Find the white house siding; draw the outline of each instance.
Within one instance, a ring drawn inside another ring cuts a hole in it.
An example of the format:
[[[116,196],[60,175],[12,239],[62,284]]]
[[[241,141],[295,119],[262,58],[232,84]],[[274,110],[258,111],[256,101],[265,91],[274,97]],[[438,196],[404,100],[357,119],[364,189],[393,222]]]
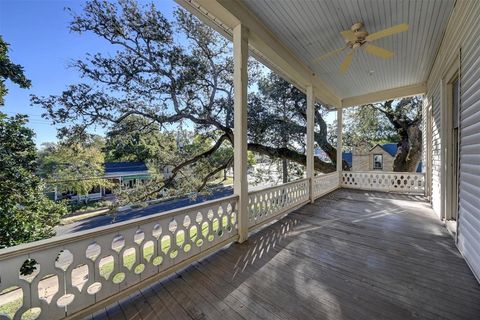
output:
[[[451,63],[451,58],[461,50],[460,78],[461,90],[460,123],[460,175],[458,247],[476,275],[480,280],[480,123],[480,1],[466,0],[458,0],[449,22],[444,38],[428,80],[428,98],[432,99],[434,116],[433,137],[433,176],[432,201],[433,207],[437,214],[441,214],[439,182],[441,175],[439,161],[442,144],[441,137],[438,131],[440,127],[440,113],[441,107],[440,90],[442,77]]]

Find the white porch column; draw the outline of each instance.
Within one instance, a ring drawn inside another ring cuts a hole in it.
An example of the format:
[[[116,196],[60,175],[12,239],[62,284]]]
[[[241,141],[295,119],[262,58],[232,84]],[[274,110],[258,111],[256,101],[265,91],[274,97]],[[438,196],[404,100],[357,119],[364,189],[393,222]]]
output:
[[[339,179],[341,179],[342,163],[342,142],[343,116],[343,112],[342,108],[337,108],[337,162],[337,167],[336,169],[338,173],[339,171]]]
[[[248,191],[247,168],[247,89],[248,79],[247,70],[248,48],[248,30],[241,24],[235,27],[233,31],[234,63],[234,193],[239,196],[238,205],[238,222],[239,242],[241,243],[248,239]]]
[[[315,116],[314,109],[314,99],[313,88],[311,85],[307,87],[306,93],[307,105],[307,132],[306,155],[306,160],[307,164],[306,169],[306,176],[310,179],[309,188],[310,202],[314,202],[313,189],[314,165],[314,120]]]

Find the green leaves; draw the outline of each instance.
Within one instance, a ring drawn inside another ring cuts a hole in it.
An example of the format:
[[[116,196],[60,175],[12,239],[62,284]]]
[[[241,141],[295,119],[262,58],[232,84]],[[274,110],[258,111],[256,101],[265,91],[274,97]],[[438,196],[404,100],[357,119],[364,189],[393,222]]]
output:
[[[60,217],[67,212],[64,205],[60,203],[55,203],[47,198],[44,194],[44,186],[35,174],[36,166],[36,152],[33,140],[34,132],[25,126],[27,120],[26,116],[19,115],[9,118],[0,112],[0,181],[3,181],[0,185],[0,248],[11,246],[18,244],[42,239],[54,235],[53,227],[58,224]]]
[[[10,59],[8,55],[8,49],[9,45],[3,39],[0,35],[0,106],[4,106],[4,97],[7,93],[7,89],[5,85],[5,80],[9,79],[9,80],[18,85],[22,88],[29,88],[31,85],[31,81],[27,79],[24,73],[23,67],[18,64],[14,64]]]
[[[366,145],[367,148],[371,148],[377,144],[381,144],[398,141],[399,138],[394,126],[389,121],[387,117],[378,110],[370,106],[365,106],[361,107],[345,108],[344,131],[344,148],[351,149]]]
[[[59,190],[63,191],[70,190],[82,195],[88,194],[93,188],[101,186],[106,187],[110,187],[111,183],[103,178],[104,174],[104,155],[100,147],[92,143],[84,142],[83,144],[76,142],[67,143],[64,141],[57,144],[50,144],[39,153],[40,163],[39,174],[47,180],[49,184],[57,186]]]

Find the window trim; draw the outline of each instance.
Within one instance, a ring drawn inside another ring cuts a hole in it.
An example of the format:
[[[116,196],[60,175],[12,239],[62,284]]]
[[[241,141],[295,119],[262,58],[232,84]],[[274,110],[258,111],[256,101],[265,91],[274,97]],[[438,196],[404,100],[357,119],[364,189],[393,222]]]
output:
[[[373,170],[383,170],[383,154],[373,154]],[[375,164],[376,163],[375,158],[376,156],[380,156],[381,158],[381,165],[380,167],[376,167]]]

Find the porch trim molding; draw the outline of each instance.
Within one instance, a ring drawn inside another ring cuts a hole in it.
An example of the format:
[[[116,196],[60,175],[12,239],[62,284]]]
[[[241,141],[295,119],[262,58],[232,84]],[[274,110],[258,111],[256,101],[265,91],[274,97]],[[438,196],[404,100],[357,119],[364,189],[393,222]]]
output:
[[[244,25],[240,24],[233,29],[234,77],[234,139],[234,192],[239,198],[237,205],[238,215],[238,224],[239,242],[241,243],[248,239],[248,182],[247,171],[248,167],[247,142],[247,97],[248,75],[247,69],[248,53],[249,31]]]
[[[418,84],[401,87],[374,92],[363,95],[355,96],[342,99],[342,107],[349,107],[363,105],[392,99],[396,99],[406,97],[417,95],[425,94],[427,90],[427,86],[425,82]]]
[[[307,178],[311,180],[314,176],[314,129],[315,125],[314,100],[314,93],[313,88],[310,84],[307,88],[307,92],[306,96],[307,100],[307,112],[306,116],[307,118],[306,151],[306,174]],[[310,183],[309,188],[309,196],[311,204],[314,202],[313,192],[312,189],[314,184]]]
[[[337,144],[336,165],[336,170],[339,174],[339,180],[341,183],[341,173],[343,169],[343,158],[342,154],[343,144],[343,111],[340,107],[337,110]]]

